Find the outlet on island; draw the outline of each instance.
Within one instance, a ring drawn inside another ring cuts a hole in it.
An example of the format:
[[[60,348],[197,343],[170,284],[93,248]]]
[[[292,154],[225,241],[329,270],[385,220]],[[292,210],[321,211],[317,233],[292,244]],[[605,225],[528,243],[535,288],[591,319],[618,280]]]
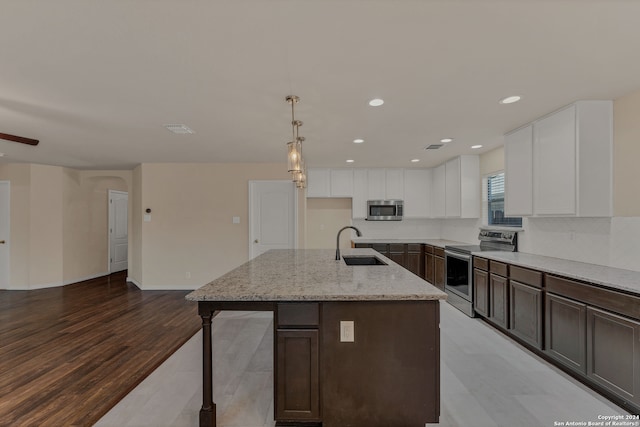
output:
[[[340,321],[340,342],[354,342],[355,340],[354,321]]]

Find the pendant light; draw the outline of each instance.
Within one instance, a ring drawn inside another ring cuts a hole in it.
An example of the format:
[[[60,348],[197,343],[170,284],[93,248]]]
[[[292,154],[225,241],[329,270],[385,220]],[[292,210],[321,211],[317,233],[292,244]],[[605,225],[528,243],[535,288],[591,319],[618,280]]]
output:
[[[303,125],[302,121],[295,119],[295,106],[299,101],[299,97],[294,95],[286,96],[286,100],[291,106],[291,113],[292,137],[291,141],[287,143],[288,159],[288,171],[292,174],[293,180],[298,188],[306,188],[306,173],[304,170],[304,161],[302,155],[302,143],[306,138],[299,136],[299,127]]]

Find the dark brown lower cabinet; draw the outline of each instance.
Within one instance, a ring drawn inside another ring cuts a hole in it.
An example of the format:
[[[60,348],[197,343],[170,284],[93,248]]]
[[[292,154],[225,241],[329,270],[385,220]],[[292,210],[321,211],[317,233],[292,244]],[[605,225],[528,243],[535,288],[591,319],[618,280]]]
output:
[[[437,287],[442,290],[444,290],[445,282],[445,268],[444,257],[434,256],[434,280],[432,283]]]
[[[509,280],[510,301],[510,332],[516,336],[537,348],[541,350],[543,341],[542,332],[542,290],[519,282],[514,280]]]
[[[319,330],[285,330],[279,329],[276,334],[277,338],[277,370],[276,421],[320,421],[319,352]]]
[[[405,244],[389,244],[389,252],[387,256],[389,258],[396,263],[406,268]]]
[[[586,305],[576,301],[558,296],[547,292],[545,299],[545,352],[551,357],[568,368],[586,375]]]
[[[435,268],[434,263],[434,257],[433,253],[425,253],[425,264],[424,268],[425,270],[424,279],[429,282],[429,283],[434,284],[435,273],[434,268]]]
[[[474,271],[474,285],[473,290],[474,294],[473,298],[474,306],[474,310],[480,315],[484,317],[488,317],[490,312],[489,309],[489,272],[476,268]]]
[[[410,271],[419,277],[423,277],[423,269],[422,262],[423,258],[422,245],[420,244],[407,244],[407,248],[405,262],[405,267]]]
[[[587,377],[596,383],[622,398],[640,407],[640,322],[636,321],[602,310],[587,306],[586,314],[587,318]]]
[[[491,273],[489,275],[489,315],[487,319],[501,328],[508,329],[509,325],[509,293],[508,278]]]

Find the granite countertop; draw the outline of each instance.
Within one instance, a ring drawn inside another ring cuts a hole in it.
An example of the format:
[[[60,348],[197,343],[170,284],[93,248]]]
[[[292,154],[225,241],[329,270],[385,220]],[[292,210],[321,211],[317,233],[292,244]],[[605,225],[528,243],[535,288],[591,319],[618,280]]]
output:
[[[575,261],[519,252],[502,252],[487,251],[471,253],[472,255],[504,262],[514,265],[533,269],[587,282],[614,289],[640,294],[640,272]]]
[[[382,243],[407,243],[426,244],[437,247],[443,248],[448,245],[471,245],[468,243],[441,239],[417,238],[393,239],[385,238],[373,238],[359,237],[355,237],[351,239],[355,243],[373,244]]]
[[[335,260],[335,250],[316,249],[290,250],[271,250],[255,258],[187,295],[185,299],[195,301],[349,301],[372,300],[386,301],[403,300],[435,300],[446,299],[445,293],[372,249],[341,249],[342,255],[374,255],[388,264],[379,266],[347,266],[343,260]]]

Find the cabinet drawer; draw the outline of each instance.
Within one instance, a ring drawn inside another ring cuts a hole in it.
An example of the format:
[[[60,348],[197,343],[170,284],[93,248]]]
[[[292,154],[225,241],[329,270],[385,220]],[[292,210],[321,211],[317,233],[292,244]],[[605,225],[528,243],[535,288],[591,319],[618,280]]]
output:
[[[389,252],[392,253],[392,252],[399,253],[404,253],[405,249],[405,245],[403,244],[389,244]]]
[[[484,258],[474,257],[473,258],[473,264],[474,268],[477,268],[486,271],[490,270],[489,269],[489,265],[488,260]]]
[[[387,255],[388,253],[388,245],[386,244],[371,244],[371,248],[384,255]]]
[[[640,319],[640,297],[615,291],[557,276],[546,274],[545,280],[547,291],[583,302],[595,306],[637,319]]]
[[[441,257],[444,257],[444,248],[434,247],[434,255]]]
[[[279,328],[294,327],[299,328],[304,327],[313,328],[317,328],[319,324],[319,303],[279,303],[277,306],[277,325]]]
[[[532,270],[516,266],[511,265],[509,271],[510,278],[519,282],[525,284],[539,288],[543,287],[542,286],[542,273],[537,271]]]
[[[417,244],[408,244],[407,247],[408,252],[419,253],[421,253],[421,246],[423,245]]]
[[[433,254],[434,252],[434,247],[430,245],[424,245],[425,251],[426,253]]]
[[[506,277],[508,276],[508,265],[504,263],[499,262],[492,260],[490,260],[490,269],[491,273]]]

